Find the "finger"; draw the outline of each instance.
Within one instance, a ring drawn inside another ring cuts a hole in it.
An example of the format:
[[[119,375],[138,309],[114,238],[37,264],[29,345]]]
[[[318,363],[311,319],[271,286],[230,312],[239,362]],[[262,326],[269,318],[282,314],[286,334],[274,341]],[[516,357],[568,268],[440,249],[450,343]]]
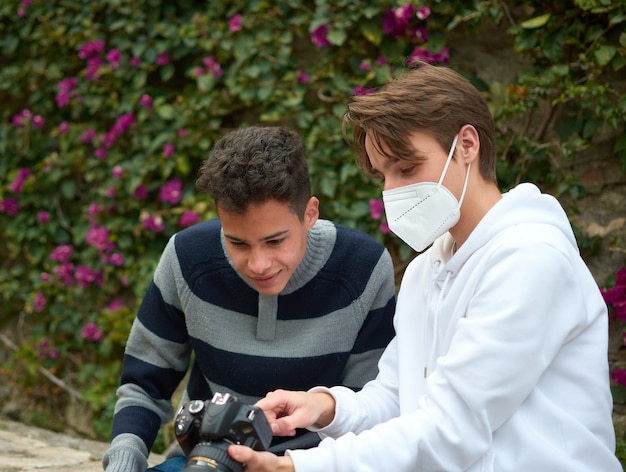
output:
[[[253,466],[254,462],[254,451],[250,448],[246,446],[238,445],[230,445],[228,449],[228,453],[230,457],[237,461],[241,463],[247,463]]]

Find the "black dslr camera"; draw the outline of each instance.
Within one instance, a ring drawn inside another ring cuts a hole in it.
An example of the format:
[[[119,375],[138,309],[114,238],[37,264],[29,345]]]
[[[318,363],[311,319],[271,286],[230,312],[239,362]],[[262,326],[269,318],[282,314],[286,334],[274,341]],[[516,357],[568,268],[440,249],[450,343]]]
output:
[[[187,458],[187,463],[182,472],[204,471],[243,472],[243,464],[234,460],[227,454],[229,444],[242,444],[259,451],[266,450],[272,440],[272,432],[262,410],[257,407],[241,403],[234,397],[227,393],[216,393],[210,401],[193,400],[182,405],[177,413],[174,423],[175,436]]]

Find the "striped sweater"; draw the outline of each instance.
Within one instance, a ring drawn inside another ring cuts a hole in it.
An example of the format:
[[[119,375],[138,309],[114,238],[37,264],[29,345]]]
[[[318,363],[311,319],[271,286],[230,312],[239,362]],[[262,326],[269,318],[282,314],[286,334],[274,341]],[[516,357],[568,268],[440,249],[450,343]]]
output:
[[[127,343],[113,426],[112,443],[103,460],[106,471],[143,471],[147,467],[146,458],[161,424],[170,420],[173,412],[171,397],[189,370],[185,399],[210,399],[215,391],[232,393],[242,402],[253,403],[273,389],[305,390],[317,385],[343,385],[357,390],[376,376],[379,357],[393,335],[392,319],[395,307],[394,285],[392,261],[386,249],[364,233],[320,219],[309,232],[305,256],[282,292],[271,296],[259,294],[235,271],[227,254],[219,220],[211,220],[185,229],[171,238],[162,255],[149,288],[134,322]],[[297,447],[314,445],[320,438],[308,436]]]

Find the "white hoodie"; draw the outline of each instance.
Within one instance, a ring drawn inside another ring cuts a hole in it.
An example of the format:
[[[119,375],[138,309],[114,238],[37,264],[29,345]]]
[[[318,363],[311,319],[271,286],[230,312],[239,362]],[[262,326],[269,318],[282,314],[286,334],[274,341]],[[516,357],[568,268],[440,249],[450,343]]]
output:
[[[453,256],[451,234],[444,235],[408,266],[402,281],[395,316],[396,337],[389,345],[379,363],[380,374],[358,393],[337,386],[329,390],[337,401],[335,421],[319,432],[326,438],[317,449],[290,452],[297,472],[400,471],[543,472],[567,471],[614,472],[623,470],[615,456],[607,355],[607,310],[596,284],[580,256],[568,218],[555,198],[541,193],[533,184],[523,184],[508,193],[488,212],[467,240]]]

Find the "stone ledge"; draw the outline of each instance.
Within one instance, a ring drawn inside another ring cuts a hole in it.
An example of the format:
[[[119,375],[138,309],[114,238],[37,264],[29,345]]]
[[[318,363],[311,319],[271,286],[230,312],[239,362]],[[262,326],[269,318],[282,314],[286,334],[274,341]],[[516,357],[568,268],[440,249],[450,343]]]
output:
[[[0,419],[0,472],[38,471],[53,472],[68,472],[72,471],[91,472],[102,472],[101,460],[102,456],[108,447],[108,443],[74,437],[8,420]],[[164,461],[164,455],[151,454],[149,461],[150,467]]]

